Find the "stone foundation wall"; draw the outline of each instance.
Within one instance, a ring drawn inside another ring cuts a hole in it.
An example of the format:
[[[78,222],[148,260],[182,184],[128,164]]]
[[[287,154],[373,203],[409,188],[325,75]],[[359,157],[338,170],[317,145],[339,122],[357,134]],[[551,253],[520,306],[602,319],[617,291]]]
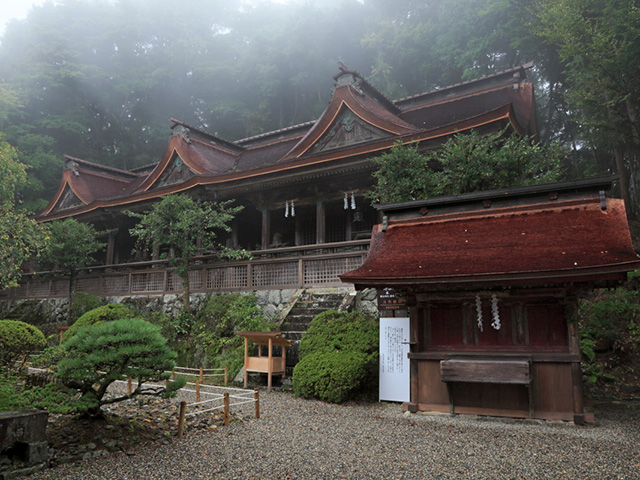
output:
[[[21,320],[39,327],[46,336],[58,335],[57,326],[63,326],[69,324],[67,319],[69,306],[68,299],[60,298],[37,300],[0,300],[0,318],[7,318],[11,313],[13,319]],[[167,294],[163,295],[115,296],[103,298],[104,303],[119,303],[130,305],[136,309],[145,312],[151,311],[164,313],[171,316],[176,316],[183,307],[182,294]],[[301,290],[289,289],[281,290],[260,290],[253,292],[257,298],[257,302],[264,312],[278,322],[282,320],[280,316],[285,315],[290,307],[289,303],[295,295],[299,294]],[[372,315],[377,315],[376,292],[372,289],[361,292],[356,292],[350,287],[316,289],[338,293],[354,295],[353,307],[364,311]],[[190,298],[192,307],[195,311],[210,294],[194,293]],[[20,317],[16,317],[15,313],[20,313]]]

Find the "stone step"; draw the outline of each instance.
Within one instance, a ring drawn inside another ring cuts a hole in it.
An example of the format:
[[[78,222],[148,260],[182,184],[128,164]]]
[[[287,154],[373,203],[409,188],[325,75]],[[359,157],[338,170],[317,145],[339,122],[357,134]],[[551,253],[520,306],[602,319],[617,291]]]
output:
[[[302,316],[302,315],[314,317],[321,313],[322,313],[332,308],[328,308],[317,307],[309,308],[299,307],[295,306],[290,312],[288,316]]]
[[[304,331],[284,331],[282,332],[284,337],[291,341],[299,341],[306,332]]]
[[[297,323],[287,323],[283,328],[285,329],[282,331],[304,331],[308,330],[308,327],[310,322],[303,323],[299,323],[295,322]]]

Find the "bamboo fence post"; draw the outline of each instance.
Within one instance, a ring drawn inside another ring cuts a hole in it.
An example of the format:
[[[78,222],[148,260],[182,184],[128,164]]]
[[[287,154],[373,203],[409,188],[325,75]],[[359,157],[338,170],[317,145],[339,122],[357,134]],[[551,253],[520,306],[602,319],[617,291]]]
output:
[[[201,366],[199,369],[199,382],[202,382],[203,380],[203,369]]]
[[[256,419],[260,419],[260,413],[259,394],[259,388],[254,388],[254,393],[255,414]]]
[[[171,380],[175,380],[175,370],[172,370],[171,375]]]
[[[196,403],[200,403],[200,386],[201,384],[199,379],[197,382],[196,380]]]
[[[127,382],[127,386],[128,394],[131,395],[132,391],[132,379],[130,378],[128,378]]]
[[[224,369],[224,386],[226,387],[228,384],[228,366],[225,366]]]
[[[179,415],[178,428],[178,432],[177,434],[178,438],[182,438],[184,431],[185,415],[186,405],[186,401],[181,401],[180,404]]]
[[[224,424],[225,426],[229,425],[229,393],[224,392]]]

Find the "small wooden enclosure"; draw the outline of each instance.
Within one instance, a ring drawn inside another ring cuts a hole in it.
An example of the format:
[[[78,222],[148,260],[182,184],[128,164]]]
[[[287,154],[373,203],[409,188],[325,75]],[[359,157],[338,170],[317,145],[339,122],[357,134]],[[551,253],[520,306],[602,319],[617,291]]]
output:
[[[248,373],[267,373],[267,391],[271,390],[273,375],[282,375],[283,379],[286,375],[286,351],[285,347],[292,346],[291,342],[283,337],[281,332],[256,332],[247,331],[243,332],[235,332],[240,336],[244,337],[244,388],[247,388],[248,382]],[[258,356],[249,356],[249,341],[258,346]],[[281,355],[277,357],[273,355],[273,346],[281,346]],[[267,356],[262,355],[262,346],[266,346],[268,350]]]
[[[610,187],[611,179],[594,179],[579,181],[495,191],[380,206],[384,214],[382,225],[375,226],[368,257],[360,268],[341,276],[342,281],[354,283],[357,289],[369,287],[391,290],[401,299],[410,322],[410,400],[402,406],[408,410],[565,420],[580,423],[593,419],[583,408],[582,380],[578,324],[578,295],[595,286],[614,286],[625,280],[626,272],[640,268],[640,259],[632,247],[623,201],[604,197],[604,191]],[[392,316],[387,304],[380,303],[382,316]]]

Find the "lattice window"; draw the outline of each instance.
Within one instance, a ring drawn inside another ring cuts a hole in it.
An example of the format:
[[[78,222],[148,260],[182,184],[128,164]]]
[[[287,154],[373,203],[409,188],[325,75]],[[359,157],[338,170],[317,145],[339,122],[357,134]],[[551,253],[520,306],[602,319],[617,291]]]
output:
[[[207,270],[207,289],[215,290],[233,288],[242,288],[248,286],[248,270],[247,266],[236,266],[232,267],[215,268]]]
[[[332,283],[339,282],[338,275],[345,273],[359,267],[363,263],[363,258],[358,256],[345,258],[306,261],[303,268],[304,276],[304,284],[308,285]]]
[[[64,278],[59,279],[55,279],[51,281],[50,292],[51,297],[61,296],[67,296],[69,292],[69,280]]]
[[[167,291],[182,291],[182,280],[178,274],[174,271],[169,271],[171,272],[167,272]]]
[[[105,295],[114,294],[125,293],[129,293],[129,274],[125,274],[121,275],[108,276],[104,277],[103,282],[104,291]]]
[[[254,265],[252,271],[252,285],[256,287],[295,285],[299,285],[298,272],[298,262],[281,263],[258,265]]]
[[[147,292],[164,291],[164,271],[159,272],[143,273],[136,273],[132,274],[132,284],[131,288],[132,292]]]
[[[76,282],[76,291],[81,291],[92,294],[98,295],[102,294],[101,290],[100,281],[100,277],[91,277],[89,278],[78,278]]]
[[[189,271],[189,281],[191,290],[199,290],[203,289],[204,285],[204,277],[203,270],[193,270]]]
[[[50,281],[43,281],[39,282],[29,283],[29,292],[31,296],[36,297],[46,297],[50,296]],[[68,293],[68,288],[67,291]]]

